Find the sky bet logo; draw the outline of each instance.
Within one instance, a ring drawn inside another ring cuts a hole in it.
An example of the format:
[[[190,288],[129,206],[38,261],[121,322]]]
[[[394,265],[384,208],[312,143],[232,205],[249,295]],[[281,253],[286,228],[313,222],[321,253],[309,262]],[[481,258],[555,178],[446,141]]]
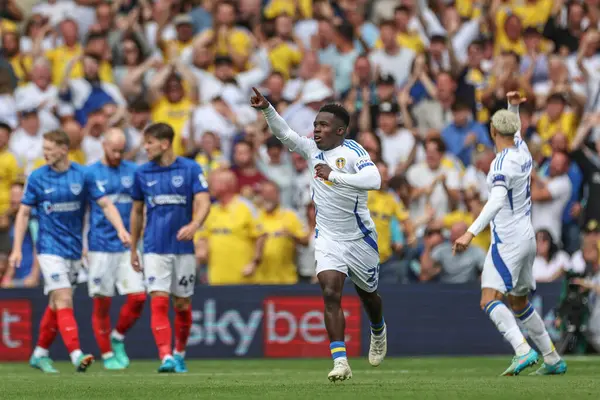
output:
[[[255,356],[259,344],[263,343],[264,356],[271,357],[329,357],[329,342],[325,328],[323,313],[323,300],[317,296],[290,296],[288,297],[271,297],[264,300],[261,309],[250,306],[245,309],[218,309],[216,299],[206,299],[201,310],[193,310],[193,322],[189,342],[189,346],[205,346],[219,348],[225,345],[231,352],[224,351],[223,355],[244,356],[250,354]],[[361,305],[357,297],[346,296],[343,302],[343,306],[346,317],[346,345],[349,356],[360,356],[361,327]],[[255,350],[251,350],[254,344]]]

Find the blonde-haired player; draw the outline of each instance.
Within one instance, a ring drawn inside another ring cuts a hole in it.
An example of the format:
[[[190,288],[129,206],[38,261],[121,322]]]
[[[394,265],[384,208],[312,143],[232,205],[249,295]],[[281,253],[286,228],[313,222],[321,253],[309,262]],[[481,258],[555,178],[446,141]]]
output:
[[[490,223],[492,234],[492,243],[485,262],[481,279],[482,287],[481,306],[505,338],[513,347],[515,354],[511,364],[503,374],[507,376],[516,375],[538,362],[538,353],[529,346],[518,326],[515,315],[528,331],[531,338],[543,355],[544,365],[533,374],[542,375],[564,374],[567,369],[566,363],[558,355],[546,330],[542,319],[528,300],[528,295],[531,290],[535,290],[535,282],[532,272],[536,251],[535,233],[531,222],[531,193],[530,188],[533,163],[531,155],[527,146],[520,136],[520,120],[518,114],[519,105],[526,100],[520,96],[518,92],[509,92],[507,96],[509,103],[509,110],[501,110],[492,115],[491,134],[498,152],[488,173],[489,197],[479,216],[464,235],[457,239],[454,245],[454,251],[462,251],[466,249],[474,237],[484,230]],[[507,296],[514,316],[502,301]]]

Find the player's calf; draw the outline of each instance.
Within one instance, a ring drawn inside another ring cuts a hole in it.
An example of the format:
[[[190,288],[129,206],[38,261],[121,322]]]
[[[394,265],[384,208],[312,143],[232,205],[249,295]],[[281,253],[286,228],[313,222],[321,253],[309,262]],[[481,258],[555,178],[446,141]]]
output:
[[[387,336],[385,320],[384,321],[382,302],[380,297],[376,291],[372,292],[367,292],[356,286],[356,290],[369,317],[370,323],[371,336],[369,354],[369,361],[372,366],[379,366],[383,361],[387,352]]]
[[[190,334],[192,323],[192,319],[191,298],[183,298],[174,296],[175,320],[174,326],[175,330],[175,345],[174,358],[176,367],[175,368],[175,372],[184,373],[188,371],[185,362],[185,353],[187,344]]]
[[[146,300],[146,294],[142,292],[138,293],[128,294],[126,303],[122,306],[117,324],[113,330],[110,337],[112,350],[120,364],[125,367],[129,367],[130,361],[125,350],[125,345],[124,343],[125,335],[140,317]]]

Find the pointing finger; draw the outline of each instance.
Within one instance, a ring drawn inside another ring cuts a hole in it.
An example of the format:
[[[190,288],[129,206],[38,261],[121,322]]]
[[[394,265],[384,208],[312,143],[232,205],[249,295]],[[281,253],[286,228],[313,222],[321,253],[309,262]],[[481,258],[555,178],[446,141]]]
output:
[[[256,87],[252,87],[252,89],[257,96],[262,97],[261,93],[260,93]]]

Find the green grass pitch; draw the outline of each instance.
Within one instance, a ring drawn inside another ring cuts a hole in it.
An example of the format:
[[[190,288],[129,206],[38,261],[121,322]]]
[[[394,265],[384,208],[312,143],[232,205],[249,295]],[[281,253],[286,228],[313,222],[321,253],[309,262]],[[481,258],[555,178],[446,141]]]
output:
[[[449,400],[485,399],[536,400],[561,399],[598,399],[600,395],[600,357],[567,358],[569,370],[565,376],[533,377],[524,375],[516,377],[501,377],[497,376],[509,365],[509,357],[482,357],[478,358],[389,358],[378,368],[370,367],[366,359],[350,359],[354,379],[335,384],[328,382],[326,377],[331,367],[331,360],[189,360],[187,374],[156,374],[158,362],[144,361],[133,361],[128,371],[106,372],[98,361],[84,374],[77,374],[68,362],[55,363],[61,373],[57,375],[45,375],[23,363],[0,363],[0,399],[48,399],[116,400],[156,399],[167,400],[202,399],[345,399],[438,399]],[[526,374],[535,369],[527,369]]]

